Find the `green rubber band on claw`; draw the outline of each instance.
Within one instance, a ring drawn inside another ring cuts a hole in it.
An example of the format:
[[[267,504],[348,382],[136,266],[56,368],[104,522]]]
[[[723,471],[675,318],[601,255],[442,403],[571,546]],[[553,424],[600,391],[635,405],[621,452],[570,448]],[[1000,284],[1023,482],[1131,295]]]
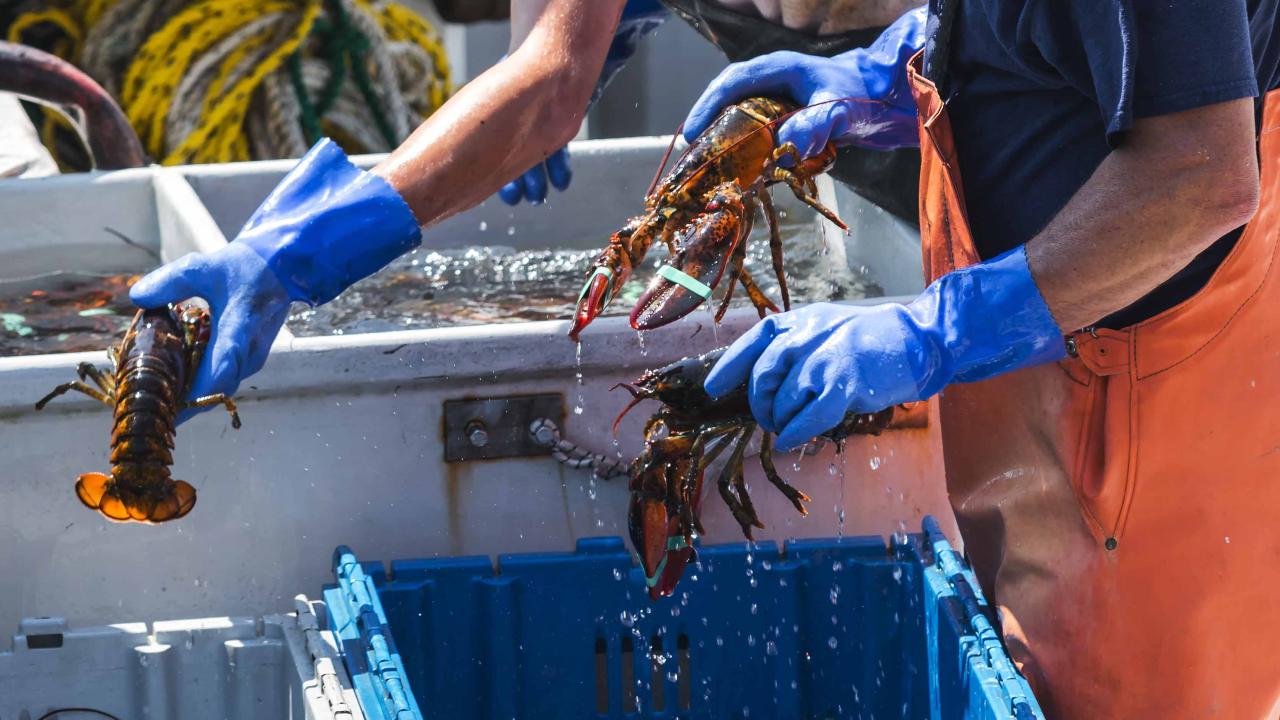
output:
[[[680,270],[670,265],[659,266],[658,272],[659,276],[676,284],[700,296],[705,300],[710,298],[712,294],[712,288]]]
[[[653,576],[646,575],[645,579],[647,587],[653,588],[660,579],[664,571],[668,561],[669,555],[665,554],[655,570]],[[683,536],[669,536],[667,546],[667,552],[682,549],[688,547]]]
[[[605,304],[611,303],[613,292],[612,282],[614,274],[610,268],[602,266],[598,266],[585,282],[577,302],[580,303],[586,295],[592,282],[597,276],[604,275],[609,279],[610,284],[605,296]]]

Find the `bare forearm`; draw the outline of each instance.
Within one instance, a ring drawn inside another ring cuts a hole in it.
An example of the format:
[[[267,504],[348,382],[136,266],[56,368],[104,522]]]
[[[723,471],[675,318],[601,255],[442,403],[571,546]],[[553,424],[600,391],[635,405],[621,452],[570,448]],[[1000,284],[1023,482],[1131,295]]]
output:
[[[1088,326],[1141,298],[1187,264],[1216,239],[1248,221],[1257,205],[1258,182],[1252,101],[1246,99],[1136,122],[1125,143],[1110,155],[1049,225],[1027,244],[1028,263],[1040,289],[1059,326],[1067,332]]]
[[[536,0],[546,5],[521,45],[509,57],[470,82],[415,131],[401,146],[372,171],[388,180],[406,200],[421,224],[430,225],[478,204],[509,181],[563,146],[576,133],[621,11],[623,0]]]

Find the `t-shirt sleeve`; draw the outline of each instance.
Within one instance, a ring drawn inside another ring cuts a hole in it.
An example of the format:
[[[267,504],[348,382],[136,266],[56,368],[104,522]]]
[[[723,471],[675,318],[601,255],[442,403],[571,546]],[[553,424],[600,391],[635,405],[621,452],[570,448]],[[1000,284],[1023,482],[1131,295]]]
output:
[[[1027,0],[1019,24],[1019,41],[1062,76],[1062,80],[1098,101],[1110,142],[1114,145],[1136,118],[1157,116],[1258,95],[1246,0]]]

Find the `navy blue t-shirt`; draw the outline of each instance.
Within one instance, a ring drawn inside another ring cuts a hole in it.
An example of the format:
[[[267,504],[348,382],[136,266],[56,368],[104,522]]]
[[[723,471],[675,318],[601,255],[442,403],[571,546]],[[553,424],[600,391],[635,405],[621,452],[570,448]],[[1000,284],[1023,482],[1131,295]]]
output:
[[[1257,96],[1280,85],[1280,36],[1276,32],[1278,0],[960,0],[952,32],[948,96],[972,229],[980,255],[988,258],[1027,242],[1045,226],[1088,179],[1113,147],[1120,145],[1135,119],[1172,113],[1246,97]],[[1122,327],[1152,316],[1190,297],[1204,285],[1239,237],[1239,229],[1215,243],[1185,269],[1137,303],[1100,323],[1103,327]]]

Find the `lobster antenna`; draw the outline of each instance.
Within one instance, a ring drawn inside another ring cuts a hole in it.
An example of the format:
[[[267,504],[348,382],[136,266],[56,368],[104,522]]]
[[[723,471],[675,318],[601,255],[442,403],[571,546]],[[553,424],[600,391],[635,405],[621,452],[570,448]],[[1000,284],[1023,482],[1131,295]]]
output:
[[[616,438],[620,421],[637,405],[641,402],[646,399],[637,388],[628,383],[619,383],[610,390],[615,390],[620,387],[627,390],[632,396],[632,400],[626,405],[616,418],[612,426],[612,432]]]
[[[684,125],[683,120],[675,131],[658,169],[645,195],[647,197],[652,194],[665,168],[667,162],[672,152],[677,139],[682,133]]]

